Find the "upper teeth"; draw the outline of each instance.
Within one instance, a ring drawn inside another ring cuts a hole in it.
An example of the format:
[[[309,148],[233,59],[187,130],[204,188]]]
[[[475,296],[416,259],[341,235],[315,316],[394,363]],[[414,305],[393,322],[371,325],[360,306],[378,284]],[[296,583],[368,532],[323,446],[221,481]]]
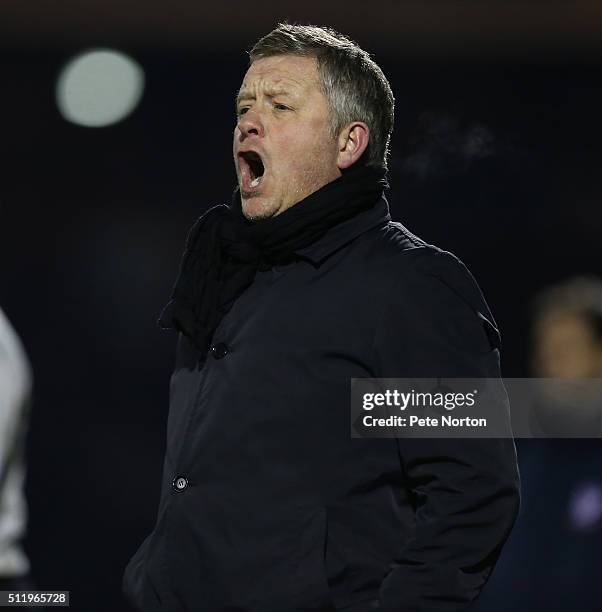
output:
[[[251,186],[254,187],[258,186],[260,182],[261,178],[262,177],[257,177],[251,182]]]

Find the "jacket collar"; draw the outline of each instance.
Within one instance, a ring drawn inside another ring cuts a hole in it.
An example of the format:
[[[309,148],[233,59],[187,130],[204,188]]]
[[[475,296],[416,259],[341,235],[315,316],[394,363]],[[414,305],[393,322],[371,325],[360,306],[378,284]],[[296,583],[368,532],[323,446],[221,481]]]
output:
[[[387,223],[391,220],[388,202],[383,194],[372,208],[365,210],[329,229],[325,234],[309,245],[295,251],[297,255],[312,262],[313,264],[318,265],[329,256],[343,246],[369,230]]]

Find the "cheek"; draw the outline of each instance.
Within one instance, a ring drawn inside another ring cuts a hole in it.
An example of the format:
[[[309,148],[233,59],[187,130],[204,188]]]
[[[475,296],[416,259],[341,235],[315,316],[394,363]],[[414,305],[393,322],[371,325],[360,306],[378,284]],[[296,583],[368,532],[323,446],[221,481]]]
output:
[[[322,181],[324,177],[331,177],[333,172],[332,168],[336,168],[336,144],[322,120],[313,120],[288,126],[284,129],[274,131],[271,138],[273,159],[272,172],[276,180],[275,188],[288,193],[296,193],[303,190],[309,185],[313,185],[318,181]]]
[[[321,158],[329,153],[334,143],[328,130],[328,126],[324,124],[323,120],[314,119],[306,121],[290,127],[290,129],[282,132],[278,135],[279,148],[283,153],[284,157],[288,158],[293,157],[293,153],[298,156],[311,158],[315,158],[317,154]]]

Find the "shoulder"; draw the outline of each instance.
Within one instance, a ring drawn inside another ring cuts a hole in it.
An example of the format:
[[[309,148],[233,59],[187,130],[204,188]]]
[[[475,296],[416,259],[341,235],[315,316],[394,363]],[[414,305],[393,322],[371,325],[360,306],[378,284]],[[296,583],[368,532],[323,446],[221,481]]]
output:
[[[482,305],[483,296],[477,281],[463,261],[455,254],[436,245],[428,243],[413,233],[399,222],[391,221],[379,229],[376,247],[380,253],[379,264],[388,281],[394,285],[409,283],[419,286],[426,291],[431,287],[437,287],[441,290],[447,289],[476,308]]]
[[[468,272],[467,268],[456,255],[424,240],[412,232],[398,221],[390,221],[371,234],[374,253],[374,261],[379,263],[382,267],[396,277],[401,273],[444,274],[455,271]]]
[[[435,326],[437,321],[446,326],[463,319],[472,321],[486,330],[491,345],[499,346],[500,341],[499,330],[489,306],[477,281],[465,263],[455,254],[425,241],[410,231],[399,222],[392,221],[381,228],[378,238],[380,257],[380,280],[386,288],[386,301],[389,313],[413,312],[413,321],[424,320]]]

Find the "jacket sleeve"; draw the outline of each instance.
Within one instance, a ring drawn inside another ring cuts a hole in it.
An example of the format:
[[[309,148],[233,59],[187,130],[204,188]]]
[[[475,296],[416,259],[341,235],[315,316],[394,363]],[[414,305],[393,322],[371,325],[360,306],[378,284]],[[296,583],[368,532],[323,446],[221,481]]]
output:
[[[380,605],[383,612],[459,611],[468,609],[489,577],[518,514],[519,504],[519,476],[513,439],[404,438],[397,440],[401,465],[415,509],[415,527],[412,535],[393,563],[380,588]],[[377,356],[377,376],[384,378],[412,378],[452,377],[479,378],[500,376],[499,335],[494,320],[475,280],[462,263],[450,253],[425,246],[398,260],[395,270],[395,284],[375,334],[375,352]]]

